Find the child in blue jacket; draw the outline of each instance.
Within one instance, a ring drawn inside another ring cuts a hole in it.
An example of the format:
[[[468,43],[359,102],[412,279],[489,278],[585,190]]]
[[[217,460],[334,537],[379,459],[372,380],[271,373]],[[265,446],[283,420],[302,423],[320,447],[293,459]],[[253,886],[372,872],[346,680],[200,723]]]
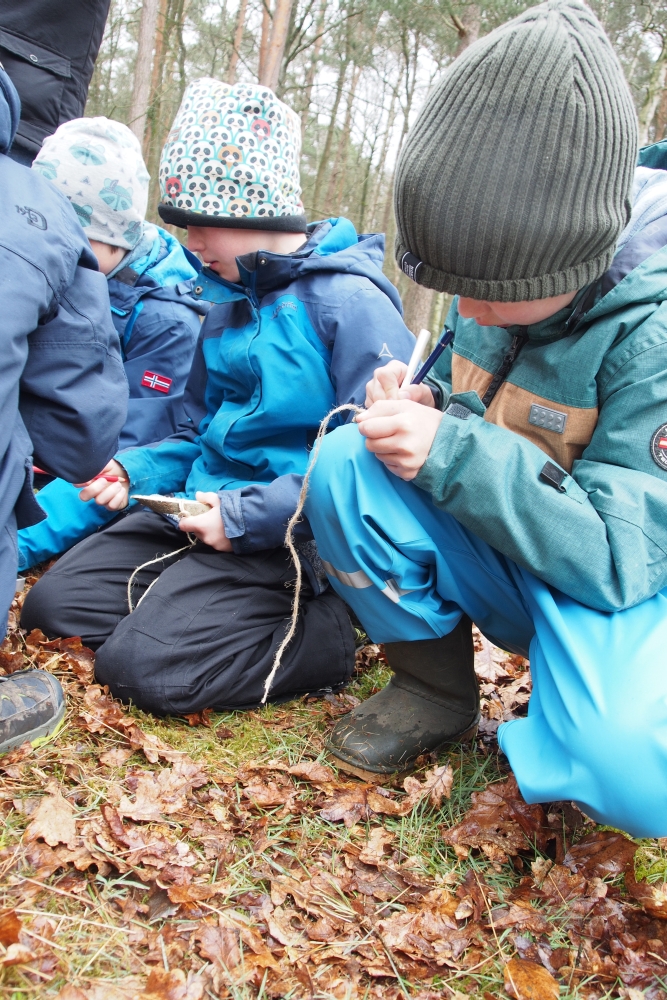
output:
[[[97,651],[95,676],[117,696],[160,714],[256,706],[288,623],[296,573],[283,543],[287,521],[294,510],[320,420],[336,404],[364,402],[365,384],[375,367],[391,359],[408,360],[414,340],[402,321],[399,295],[382,272],[383,237],[357,235],[351,223],[342,217],[307,226],[300,199],[299,168],[300,124],[295,114],[263,86],[227,85],[207,78],[189,86],[163,152],[160,180],[164,199],[159,212],[166,222],[188,228],[188,243],[205,262],[194,293],[214,303],[204,322],[185,396],[184,418],[176,433],[153,445],[121,451],[104,471],[122,481],[95,480],[81,494],[116,512],[126,508],[131,494],[172,493],[210,503],[209,512],[175,522],[135,504],[118,522],[73,548],[33,587],[24,604],[22,625],[42,628],[49,635],[78,635]],[[354,660],[354,634],[344,602],[327,585],[307,522],[298,528],[298,546],[307,575],[297,633],[287,649],[270,693],[274,700],[342,685],[350,677]]]
[[[132,447],[158,441],[175,431],[180,417],[184,392],[205,307],[190,294],[196,272],[178,241],[167,232],[145,221],[149,179],[137,139],[127,126],[101,117],[76,119],[61,125],[53,136],[47,138],[32,167],[67,195],[82,225],[108,283],[112,318],[120,338],[123,360],[130,391],[127,419],[120,436],[120,447]],[[111,520],[116,514],[98,505],[81,503],[76,487],[58,478],[39,491],[39,501],[49,518],[18,533],[19,571],[61,553]]]

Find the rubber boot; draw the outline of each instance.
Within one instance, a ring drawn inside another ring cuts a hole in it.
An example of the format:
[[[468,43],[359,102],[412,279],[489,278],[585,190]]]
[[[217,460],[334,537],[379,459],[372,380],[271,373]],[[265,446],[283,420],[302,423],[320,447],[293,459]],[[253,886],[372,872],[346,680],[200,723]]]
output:
[[[384,644],[384,650],[394,675],[384,689],[361,704],[337,723],[327,740],[327,747],[339,768],[371,781],[378,781],[384,776],[409,772],[421,754],[438,751],[446,745],[474,739],[480,716],[479,688],[474,671],[474,654],[471,620],[464,616],[454,630],[444,638]]]

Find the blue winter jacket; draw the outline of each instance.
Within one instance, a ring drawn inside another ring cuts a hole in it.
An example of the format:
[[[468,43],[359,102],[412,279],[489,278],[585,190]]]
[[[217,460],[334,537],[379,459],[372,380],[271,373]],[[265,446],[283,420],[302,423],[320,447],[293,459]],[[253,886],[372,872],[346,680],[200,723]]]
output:
[[[16,92],[5,72],[0,69],[0,184],[3,224],[0,239],[0,300],[2,356],[0,371],[0,628],[4,629],[5,616],[15,590],[16,562],[16,528],[32,524],[44,516],[32,493],[32,460],[51,473],[73,482],[94,476],[113,455],[126,414],[128,390],[121,359],[119,341],[110,318],[106,278],[100,273],[83,231],[69,202],[48,181],[4,155],[12,141],[21,110]]]
[[[157,235],[150,253],[109,278],[108,285],[113,321],[120,338],[125,370],[130,390],[127,420],[121,433],[120,446],[126,448],[158,441],[175,432],[179,423],[185,387],[201,325],[201,317],[207,313],[207,304],[191,296],[197,270],[189,261],[181,244],[165,230],[155,227]]]
[[[340,217],[309,227],[309,239],[302,249],[288,256],[261,251],[238,258],[240,282],[233,285],[204,268],[194,293],[214,303],[204,322],[185,396],[185,420],[178,433],[153,446],[125,451],[116,456],[130,476],[131,493],[172,493],[193,498],[196,491],[218,491],[225,530],[237,554],[282,546],[286,523],[296,506],[299,490],[319,423],[332,406],[346,402],[364,403],[366,383],[375,368],[393,358],[408,360],[415,339],[403,323],[399,294],[382,272],[384,236],[358,235],[350,221]],[[302,541],[310,537],[309,527],[301,525]]]
[[[190,294],[197,271],[187,258],[183,246],[166,231],[150,226],[155,238],[149,252],[121,268],[107,281],[113,321],[120,338],[123,360],[130,391],[127,419],[120,436],[120,447],[142,445],[164,438],[176,431],[181,415],[184,391],[201,325],[201,316],[207,312],[207,303],[195,300]],[[78,490],[62,479],[56,479],[39,491],[39,502],[48,519],[18,532],[19,571],[23,571],[66,550],[110,521],[117,514],[92,502],[81,503]]]

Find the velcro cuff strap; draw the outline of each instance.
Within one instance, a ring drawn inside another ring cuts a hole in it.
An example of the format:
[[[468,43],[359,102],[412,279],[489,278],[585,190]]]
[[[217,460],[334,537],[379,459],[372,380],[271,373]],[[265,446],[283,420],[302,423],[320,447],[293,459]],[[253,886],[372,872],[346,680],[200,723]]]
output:
[[[566,488],[563,483],[568,474],[551,462],[546,462],[539,475],[542,480],[560,492],[566,492]]]

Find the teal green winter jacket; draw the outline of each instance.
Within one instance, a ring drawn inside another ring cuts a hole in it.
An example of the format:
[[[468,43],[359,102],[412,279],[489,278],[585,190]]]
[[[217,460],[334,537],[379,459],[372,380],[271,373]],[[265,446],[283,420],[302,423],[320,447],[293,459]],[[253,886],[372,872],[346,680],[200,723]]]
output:
[[[532,327],[484,328],[459,316],[455,298],[447,322],[455,334],[452,351],[448,349],[427,380],[445,414],[428,458],[415,481],[442,508],[492,546],[551,585],[590,607],[611,612],[636,605],[667,587],[667,142],[643,149],[640,160],[666,169],[638,167],[633,194],[633,216],[621,236],[611,268],[595,285],[581,291],[568,308]],[[506,377],[497,374],[504,360]]]

